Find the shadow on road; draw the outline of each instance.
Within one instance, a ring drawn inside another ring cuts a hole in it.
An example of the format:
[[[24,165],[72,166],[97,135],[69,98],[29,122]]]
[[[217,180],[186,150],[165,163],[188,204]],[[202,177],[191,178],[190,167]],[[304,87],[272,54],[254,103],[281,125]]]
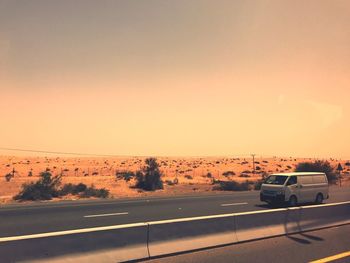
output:
[[[306,239],[300,238],[293,236],[287,235],[286,237],[291,240],[292,240],[301,244],[305,244],[307,245],[312,243],[310,241]]]
[[[300,233],[296,235],[288,235],[288,234],[285,236],[291,240],[292,240],[301,244],[305,244],[307,245],[312,243],[313,240],[314,241],[324,241],[324,239],[313,235],[302,233]],[[301,238],[302,236],[304,238]],[[301,237],[299,237],[300,235]],[[312,241],[310,241],[311,239]]]

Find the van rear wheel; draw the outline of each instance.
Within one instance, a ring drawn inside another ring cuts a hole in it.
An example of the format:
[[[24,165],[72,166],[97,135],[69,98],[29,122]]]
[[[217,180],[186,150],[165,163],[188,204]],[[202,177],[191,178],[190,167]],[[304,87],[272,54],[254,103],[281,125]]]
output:
[[[294,196],[291,196],[288,203],[289,203],[289,206],[293,207],[297,205],[297,200],[296,196],[292,195]]]
[[[320,192],[316,197],[315,203],[318,204],[322,204],[324,199],[322,194]]]

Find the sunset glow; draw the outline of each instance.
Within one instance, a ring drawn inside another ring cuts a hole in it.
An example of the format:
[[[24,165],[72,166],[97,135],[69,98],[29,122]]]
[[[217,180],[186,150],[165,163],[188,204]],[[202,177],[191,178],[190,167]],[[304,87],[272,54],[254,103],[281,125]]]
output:
[[[270,156],[328,157],[349,158],[350,110],[350,1],[109,1],[68,1],[54,1],[36,0],[30,1],[0,0],[0,114],[1,118],[0,147],[5,147],[89,153],[125,155],[218,156],[255,153]]]

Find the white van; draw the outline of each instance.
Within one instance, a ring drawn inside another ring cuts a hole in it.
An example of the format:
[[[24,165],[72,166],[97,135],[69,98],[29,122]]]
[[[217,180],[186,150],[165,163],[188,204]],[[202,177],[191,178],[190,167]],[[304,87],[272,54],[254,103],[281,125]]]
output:
[[[314,202],[319,204],[329,197],[328,193],[329,187],[327,177],[325,173],[307,172],[298,172],[296,173],[289,173],[273,174],[268,177],[261,186],[260,200],[268,203],[287,202],[290,206],[294,206],[300,203]]]

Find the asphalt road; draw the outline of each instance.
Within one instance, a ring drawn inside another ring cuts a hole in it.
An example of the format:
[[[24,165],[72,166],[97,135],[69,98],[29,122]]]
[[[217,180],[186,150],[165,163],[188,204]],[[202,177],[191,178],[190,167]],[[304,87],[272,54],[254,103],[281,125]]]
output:
[[[337,227],[287,236],[265,239],[257,241],[243,243],[212,249],[205,250],[173,256],[144,261],[148,263],[164,263],[162,262],[173,263],[185,262],[192,263],[208,263],[217,262],[224,263],[271,262],[282,262],[286,263],[309,262],[327,258],[333,256],[336,263],[350,263],[350,225],[346,225]],[[347,252],[349,256],[342,257]],[[334,262],[333,261],[323,261],[317,262]]]
[[[63,202],[54,202],[29,204],[11,205],[0,207],[0,237],[7,237],[67,230],[132,223],[179,218],[241,212],[272,209],[265,204],[260,202],[259,197],[259,192],[236,192],[213,195],[198,195],[178,197],[140,199],[108,200],[77,201]],[[330,199],[326,200],[326,203],[332,203],[350,200],[350,188],[331,187],[330,192]]]

